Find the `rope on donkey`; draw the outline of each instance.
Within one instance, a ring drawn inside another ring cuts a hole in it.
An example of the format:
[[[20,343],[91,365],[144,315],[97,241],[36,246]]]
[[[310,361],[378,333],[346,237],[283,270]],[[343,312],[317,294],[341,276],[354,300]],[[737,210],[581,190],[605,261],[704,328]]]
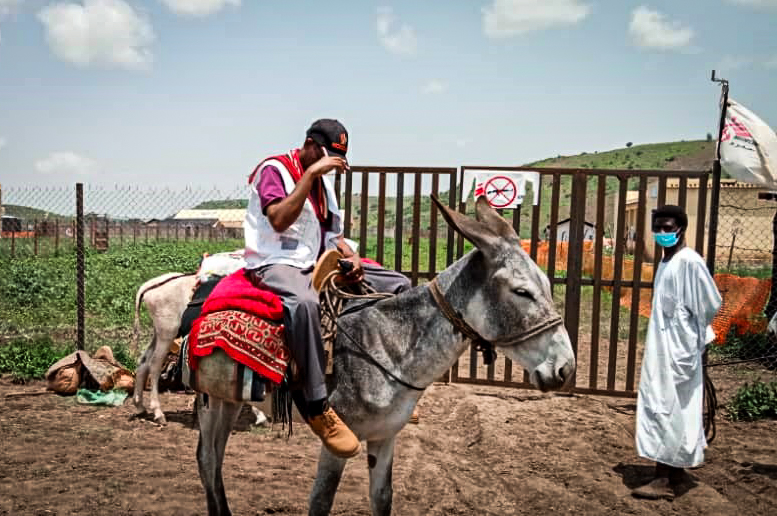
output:
[[[334,270],[328,274],[322,284],[321,294],[322,316],[322,336],[325,350],[333,350],[338,327],[337,319],[342,312],[346,300],[378,300],[393,297],[396,294],[386,293],[379,293],[362,281],[357,284],[352,284],[348,287],[356,292],[340,289],[335,280],[341,271]],[[342,334],[355,346],[365,359],[369,361],[389,377],[398,383],[411,390],[424,391],[427,387],[419,387],[402,379],[400,374],[389,370],[377,360],[358,342],[343,329]],[[330,371],[328,369],[331,362],[331,356],[327,354],[327,375]]]
[[[348,286],[348,290],[344,290],[337,285],[337,278],[342,273],[338,270],[333,270],[327,274],[323,282],[320,295],[321,299],[322,316],[321,320],[322,330],[322,338],[325,349],[333,349],[337,333],[337,319],[342,313],[346,300],[376,300],[394,297],[395,294],[387,293],[379,293],[363,281]],[[332,357],[327,357],[328,364]]]

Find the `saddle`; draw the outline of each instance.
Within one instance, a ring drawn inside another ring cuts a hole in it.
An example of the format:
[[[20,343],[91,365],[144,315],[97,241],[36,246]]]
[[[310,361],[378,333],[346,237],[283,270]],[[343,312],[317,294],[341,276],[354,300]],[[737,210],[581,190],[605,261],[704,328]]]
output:
[[[184,385],[199,391],[213,390],[214,385],[218,385],[219,392],[208,392],[212,395],[237,401],[262,401],[267,391],[278,385],[291,385],[299,381],[299,370],[291,357],[283,339],[283,327],[279,320],[230,309],[208,313],[202,318],[203,307],[208,308],[208,299],[222,280],[244,273],[242,268],[227,276],[210,276],[196,286],[192,298],[183,315],[179,335],[183,339],[177,362],[180,373],[175,373]],[[341,286],[341,254],[335,250],[328,250],[320,257],[311,275],[312,284],[322,297],[322,306],[328,289],[334,286]],[[322,331],[327,377],[333,373],[333,360],[334,322],[330,320],[327,312],[322,315]],[[206,361],[198,360],[206,355],[214,357]],[[192,329],[196,333],[192,340]]]

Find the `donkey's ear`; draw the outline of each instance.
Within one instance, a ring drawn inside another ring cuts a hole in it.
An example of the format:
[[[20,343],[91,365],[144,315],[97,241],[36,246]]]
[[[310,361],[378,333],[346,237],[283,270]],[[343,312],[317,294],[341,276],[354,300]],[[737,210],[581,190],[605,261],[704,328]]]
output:
[[[493,232],[504,237],[517,236],[512,226],[490,205],[485,196],[480,195],[476,202],[476,214],[477,220],[491,228]]]
[[[440,211],[447,223],[454,229],[481,250],[496,243],[500,237],[493,230],[493,229],[479,221],[469,217],[444,205],[435,195],[430,195],[433,201]]]

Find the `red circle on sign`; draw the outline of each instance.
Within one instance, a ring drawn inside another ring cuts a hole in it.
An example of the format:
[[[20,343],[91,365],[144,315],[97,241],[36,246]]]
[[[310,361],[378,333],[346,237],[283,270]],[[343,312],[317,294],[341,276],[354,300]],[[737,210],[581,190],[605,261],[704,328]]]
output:
[[[495,208],[503,208],[511,204],[517,196],[517,190],[516,186],[512,180],[504,176],[493,176],[486,184],[484,189],[486,197],[490,205]]]

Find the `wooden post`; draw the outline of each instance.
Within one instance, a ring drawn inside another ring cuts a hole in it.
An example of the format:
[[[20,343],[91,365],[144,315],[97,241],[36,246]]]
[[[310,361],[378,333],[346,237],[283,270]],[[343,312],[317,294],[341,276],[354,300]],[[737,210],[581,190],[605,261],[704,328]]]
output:
[[[732,239],[730,247],[727,265],[727,268],[730,269],[733,256],[733,252],[735,245],[735,243],[737,232],[735,229],[732,233]]]
[[[85,342],[85,260],[84,237],[83,193],[83,183],[76,183],[76,211],[77,215],[76,224],[76,245],[77,249],[76,253],[77,293],[77,340],[76,344],[78,350],[83,350]]]

